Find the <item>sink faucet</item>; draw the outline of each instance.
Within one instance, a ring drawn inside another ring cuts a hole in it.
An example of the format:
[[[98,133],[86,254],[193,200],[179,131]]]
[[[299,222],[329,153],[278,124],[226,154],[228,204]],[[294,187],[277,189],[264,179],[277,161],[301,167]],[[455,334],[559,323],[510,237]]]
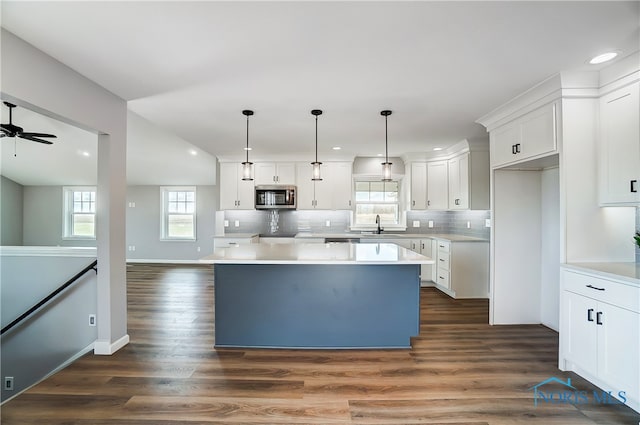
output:
[[[381,228],[380,224],[381,220],[379,215],[376,215],[376,217],[375,221],[377,225],[377,234],[381,234],[381,232],[385,229]]]

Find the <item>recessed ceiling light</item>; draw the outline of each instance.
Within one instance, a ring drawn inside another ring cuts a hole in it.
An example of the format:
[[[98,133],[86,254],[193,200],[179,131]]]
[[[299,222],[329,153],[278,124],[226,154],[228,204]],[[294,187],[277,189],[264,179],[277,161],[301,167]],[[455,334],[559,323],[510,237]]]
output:
[[[379,153],[378,152],[377,156],[380,157],[385,156],[383,154]]]
[[[88,157],[90,156],[90,153],[86,151],[80,151],[78,152],[81,156]]]
[[[331,148],[334,150],[341,150],[341,147],[339,146],[335,146]]]
[[[196,150],[192,149],[190,149],[189,152],[191,155],[195,156],[199,153]]]
[[[246,151],[250,151],[253,149],[250,147],[246,147],[242,149]]]
[[[600,64],[611,60],[618,56],[618,52],[607,52],[602,54],[601,54],[594,57],[588,62],[591,64]]]
[[[435,147],[434,146],[433,151],[440,151],[444,148],[439,147]]]

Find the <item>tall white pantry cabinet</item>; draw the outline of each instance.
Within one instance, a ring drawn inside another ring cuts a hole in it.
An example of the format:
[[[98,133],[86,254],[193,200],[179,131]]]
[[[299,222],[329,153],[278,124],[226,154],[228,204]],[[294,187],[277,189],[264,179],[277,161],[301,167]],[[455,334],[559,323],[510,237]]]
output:
[[[640,176],[640,112],[638,104],[640,73],[640,53],[636,53],[598,72],[562,73],[548,79],[479,120],[490,132],[491,154],[491,192],[492,228],[491,233],[490,324],[542,323],[560,333],[559,367],[563,370],[573,370],[602,388],[627,391],[629,406],[639,411],[640,316],[638,312],[640,289],[637,278],[630,284],[566,269],[573,265],[590,264],[634,264],[634,249],[631,238],[635,228],[635,207],[640,204],[637,193]]]

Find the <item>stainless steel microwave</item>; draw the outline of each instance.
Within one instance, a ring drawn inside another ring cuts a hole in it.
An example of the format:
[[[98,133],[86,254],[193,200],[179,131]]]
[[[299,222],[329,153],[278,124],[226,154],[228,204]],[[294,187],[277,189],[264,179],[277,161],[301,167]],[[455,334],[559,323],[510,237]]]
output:
[[[259,185],[255,187],[255,209],[296,209],[297,205],[296,186],[280,185]]]

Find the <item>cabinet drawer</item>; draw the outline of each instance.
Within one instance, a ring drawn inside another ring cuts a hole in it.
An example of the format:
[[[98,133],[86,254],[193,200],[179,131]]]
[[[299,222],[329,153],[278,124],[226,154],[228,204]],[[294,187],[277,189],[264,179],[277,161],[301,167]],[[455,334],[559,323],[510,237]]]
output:
[[[437,261],[438,266],[438,270],[444,269],[445,270],[450,270],[450,257],[449,253],[441,251],[439,251],[438,254],[438,263]]]
[[[438,285],[448,288],[450,287],[450,278],[449,271],[444,269],[438,268],[436,279]]]
[[[448,253],[450,252],[450,242],[446,241],[437,240],[437,248],[440,253],[440,251]]]
[[[582,274],[569,271],[565,271],[562,273],[564,289],[593,299],[614,305],[640,313],[640,288],[597,277]]]

